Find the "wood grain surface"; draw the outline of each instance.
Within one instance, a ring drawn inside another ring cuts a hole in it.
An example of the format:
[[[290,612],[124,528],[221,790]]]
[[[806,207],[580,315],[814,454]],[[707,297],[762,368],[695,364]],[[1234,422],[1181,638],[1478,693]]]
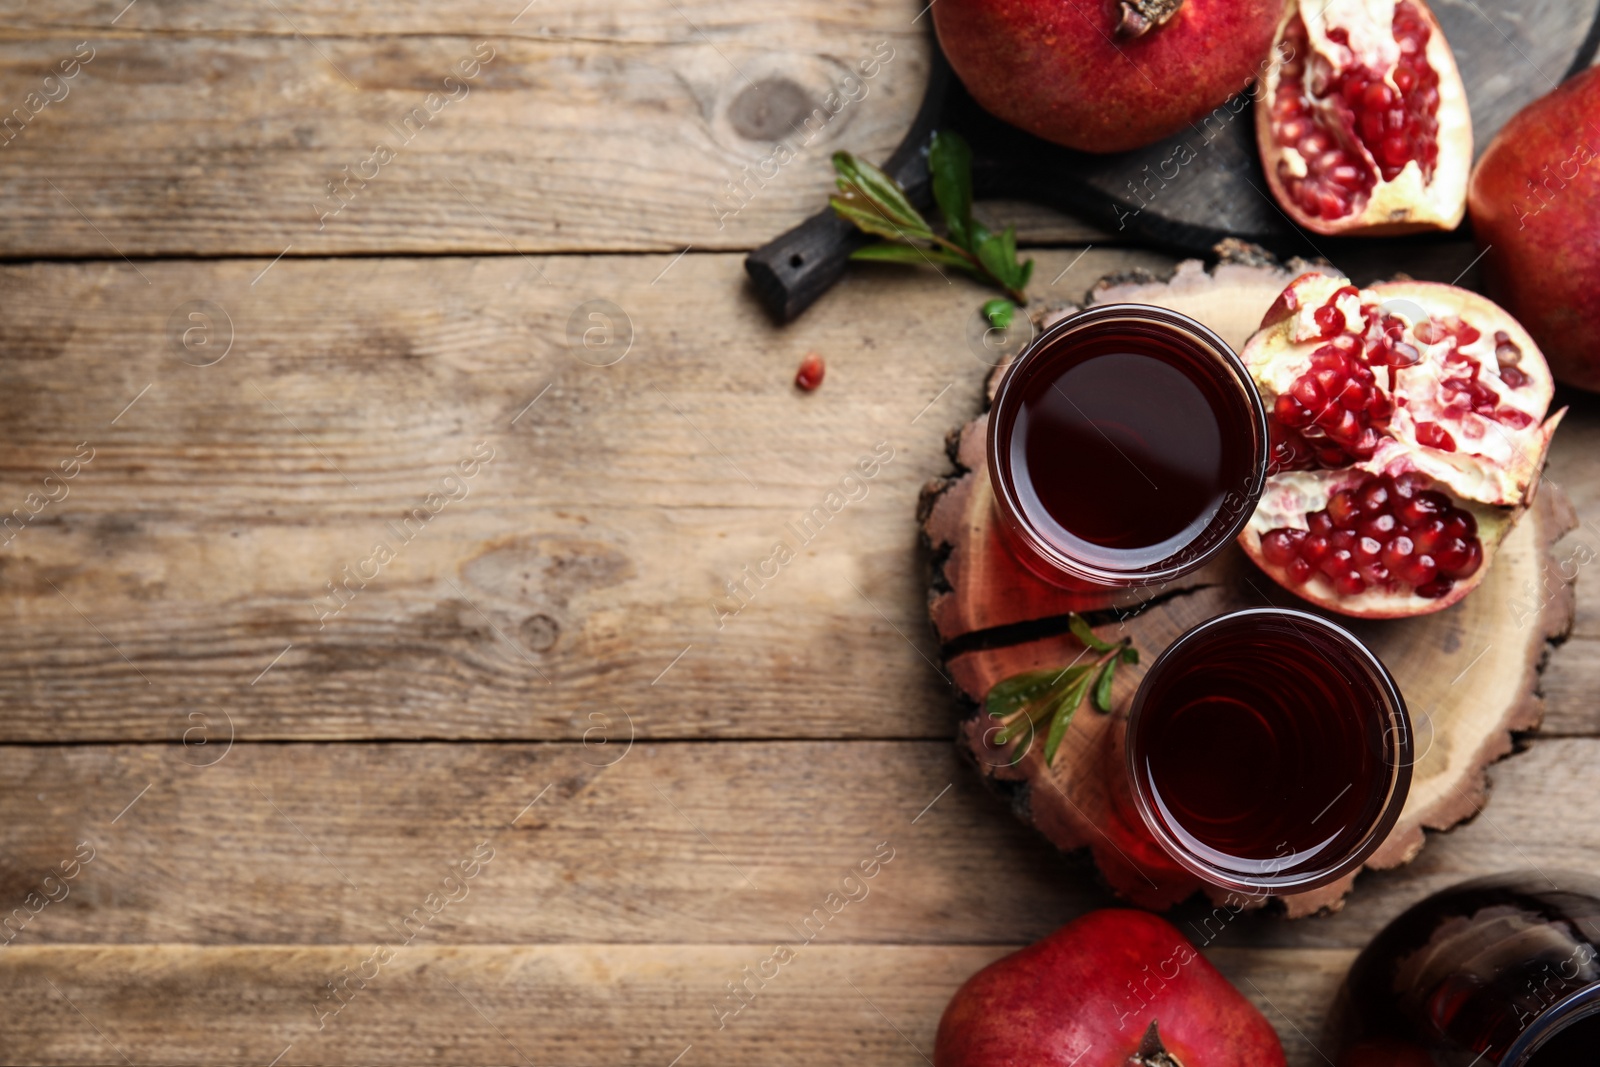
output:
[[[886,154],[922,92],[920,4],[621,0],[392,5],[74,0],[0,6],[0,112],[17,107],[85,40],[95,58],[0,151],[0,519],[0,918],[0,1060],[10,1063],[923,1063],[942,1005],[968,973],[1109,898],[1083,858],[1063,858],[989,796],[951,744],[957,708],[927,627],[915,508],[921,485],[947,468],[944,432],[976,407],[988,365],[967,341],[982,289],[905,268],[855,269],[791,330],[775,330],[745,289],[740,254],[816,210],[834,147]],[[1343,914],[1300,924],[1240,915],[1206,949],[1279,1028],[1294,1067],[1317,1064],[1320,1019],[1355,949],[1425,892],[1488,870],[1585,866],[1600,844],[1600,822],[1580,807],[1600,751],[1600,612],[1581,573],[1576,628],[1543,673],[1546,719],[1523,753],[1491,769],[1493,805],[1400,870],[1363,874]],[[1072,301],[1105,272],[1173,262],[1028,205],[979,205],[1038,243],[1037,297]],[[496,55],[321,231],[314,204],[482,40]],[[887,842],[895,856],[749,1007],[718,1028],[728,984],[806,923],[846,871]],[[1549,467],[1583,520],[1565,544],[1600,549],[1600,403],[1576,395]],[[896,57],[747,203],[717,198],[882,41]],[[1469,243],[1351,249],[1339,263],[1360,281],[1394,271],[1475,283]],[[330,1018],[327,984],[355,971],[400,926],[412,939]],[[494,854],[425,925],[415,915],[481,847]],[[33,911],[28,897],[89,843],[66,897]],[[778,539],[809,517],[814,529],[790,561],[760,577]],[[827,381],[809,396],[788,384],[808,350],[827,359]],[[1204,941],[1206,913],[1191,901],[1173,919]],[[859,465],[886,441],[894,455],[866,480]]]

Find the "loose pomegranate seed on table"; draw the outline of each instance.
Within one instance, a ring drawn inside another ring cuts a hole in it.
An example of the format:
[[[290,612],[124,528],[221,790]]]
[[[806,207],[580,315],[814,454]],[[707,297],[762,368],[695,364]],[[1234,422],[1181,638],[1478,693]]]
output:
[[[807,353],[800,366],[795,377],[795,387],[807,392],[815,390],[822,383],[825,373],[825,364],[821,357],[815,352]]]

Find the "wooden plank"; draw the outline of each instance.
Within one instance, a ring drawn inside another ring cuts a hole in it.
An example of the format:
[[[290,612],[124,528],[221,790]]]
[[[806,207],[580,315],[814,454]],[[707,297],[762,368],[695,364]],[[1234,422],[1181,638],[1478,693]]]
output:
[[[446,744],[234,745],[214,736],[212,744],[0,747],[1,811],[15,812],[0,881],[1,919],[85,840],[93,852],[63,903],[48,905],[26,924],[14,944],[68,942],[353,943],[384,936],[444,883],[452,864],[481,858],[467,895],[428,924],[428,938],[451,943],[616,941],[710,943],[761,941],[793,935],[833,893],[858,896],[829,928],[830,939],[904,943],[1003,942],[1025,929],[1044,932],[1084,909],[1111,901],[1079,862],[1058,857],[989,797],[947,742],[627,744],[625,731],[607,744],[507,745]]]
[[[592,711],[626,708],[642,737],[950,736],[949,688],[931,666],[913,514],[920,485],[946,469],[943,435],[974,411],[986,366],[964,343],[983,290],[907,268],[860,269],[813,310],[802,330],[775,330],[744,295],[738,256],[666,256],[180,263],[116,263],[1,267],[0,419],[9,441],[0,463],[0,517],[60,492],[0,549],[2,741],[176,740],[192,711],[228,709],[242,738],[579,738]],[[354,567],[482,440],[497,456],[332,619],[327,584]],[[1590,695],[1600,683],[1600,617],[1582,607],[1574,640],[1554,653],[1546,682],[1552,731],[1600,731]],[[1581,403],[1554,440],[1552,473],[1589,523],[1600,521],[1600,480],[1590,460],[1600,434],[1600,405]],[[628,310],[634,346],[614,367],[591,366],[567,346],[568,322],[582,303],[599,297]],[[1074,296],[1105,271],[1170,262],[1150,254],[1096,249],[1039,251],[1041,295]],[[231,320],[235,346],[215,366],[197,367],[219,349],[177,344],[192,301],[210,301]],[[774,577],[759,577],[778,539],[820,505],[829,521]],[[893,458],[835,515],[827,497],[884,440]],[[829,377],[816,395],[799,395],[788,383],[807,349],[826,357]],[[95,457],[63,486],[42,481],[87,442]]]
[[[950,736],[948,686],[930,662],[914,518],[919,485],[944,468],[943,434],[974,406],[985,366],[962,342],[984,290],[899,267],[861,271],[818,307],[804,332],[775,330],[744,295],[738,256],[681,257],[181,263],[112,263],[1,267],[0,418],[9,442],[0,466],[0,516],[22,509],[0,554],[3,739],[176,739],[190,711],[227,708],[242,737],[581,737],[592,711],[626,709],[642,736]],[[1163,263],[1159,256],[1099,250],[1040,253],[1040,276],[1065,289],[1114,268]],[[611,350],[569,349],[569,324],[583,303],[601,297],[624,309]],[[807,349],[828,359],[828,381],[812,396],[789,384]],[[197,301],[212,303],[211,347],[176,344]],[[395,529],[440,489],[458,494],[408,542]],[[42,482],[86,442],[94,457],[69,482]],[[442,480],[481,444],[495,455],[472,479]],[[892,458],[863,479],[858,464],[881,445]],[[797,551],[792,562],[768,564],[781,537]],[[398,554],[372,578],[379,539]],[[215,366],[193,366],[217,357],[230,321],[234,346]],[[607,362],[631,328],[633,347],[612,367]]]
[[[0,38],[0,101],[24,111],[0,136],[0,180],[10,192],[0,227],[0,255],[8,256],[319,255],[371,252],[614,251],[753,248],[822,207],[832,186],[831,153],[844,147],[883,160],[908,129],[927,78],[927,43],[907,0],[868,0],[819,13],[814,4],[792,2],[763,16],[757,33],[738,4],[705,2],[635,10],[570,2],[535,8],[513,27],[516,4],[424,14],[415,8],[386,17],[356,7],[322,15],[308,10],[139,5],[112,29],[98,4],[29,19]],[[1094,229],[1047,216],[1028,238],[1096,240]],[[76,63],[72,79],[43,81],[63,60]]]
[[[45,905],[9,931],[13,946],[67,943],[358,943],[387,935],[483,845],[491,853],[461,899],[427,923],[428,939],[455,944],[567,942],[756,943],[791,936],[832,893],[857,896],[826,929],[839,943],[1001,943],[1038,938],[1086,909],[1113,903],[1082,856],[1063,857],[988,795],[948,741],[636,743],[630,751],[615,744],[237,744],[229,753],[218,739],[212,745],[0,746],[0,816],[10,828],[0,878],[0,919],[12,915],[85,840],[93,852],[61,902]],[[1342,914],[1290,924],[1271,914],[1241,915],[1215,927],[1210,906],[1191,900],[1173,918],[1194,940],[1227,948],[1260,945],[1358,948],[1393,916],[1427,893],[1473,876],[1514,868],[1584,868],[1600,843],[1594,820],[1552,820],[1548,814],[1587,794],[1600,739],[1551,739],[1492,768],[1492,803],[1476,820],[1440,835],[1405,870],[1360,875]],[[890,856],[870,879],[845,877],[879,854]]]
[[[374,949],[368,944],[274,947],[96,946],[14,949],[0,956],[0,994],[11,1009],[0,1023],[0,1037],[12,1062],[80,1063],[266,1063],[281,1055],[284,1063],[648,1063],[811,1064],[849,1058],[872,1064],[924,1064],[944,1005],[965,977],[1013,946],[801,946],[737,1015],[719,1016],[729,1002],[728,985],[772,955],[773,945],[414,946],[402,949],[362,987],[355,982],[337,1015],[317,1015],[325,982],[358,970]],[[1338,949],[1213,953],[1214,962],[1241,984],[1280,1030],[1292,1067],[1323,1062],[1300,1035],[1316,1037],[1319,1018],[1352,954]]]

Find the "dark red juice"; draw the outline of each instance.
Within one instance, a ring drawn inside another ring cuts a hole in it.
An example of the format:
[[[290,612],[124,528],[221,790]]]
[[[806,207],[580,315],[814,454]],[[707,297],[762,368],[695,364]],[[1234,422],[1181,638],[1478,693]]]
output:
[[[1339,629],[1303,613],[1263,610],[1224,616],[1184,636],[1152,669],[1140,691],[1130,745],[1131,769],[1149,812],[1176,848],[1223,878],[1252,883],[1311,877],[1348,861],[1371,836],[1393,801],[1397,744],[1406,720],[1393,710],[1399,696],[1374,658]]]
[[[1578,1067],[1582,1065],[1600,1064],[1600,1016],[1591,1015],[1575,1022],[1559,1032],[1535,1052],[1526,1062],[1526,1067]]]
[[[1177,314],[1139,304],[1091,308],[1042,336],[1018,361],[997,396],[991,431],[991,468],[1004,509],[1068,574],[1085,567],[1089,581],[1117,585],[1124,577],[1171,566],[1188,569],[1228,542],[1253,508],[1266,453],[1258,397],[1233,352],[1205,328]]]

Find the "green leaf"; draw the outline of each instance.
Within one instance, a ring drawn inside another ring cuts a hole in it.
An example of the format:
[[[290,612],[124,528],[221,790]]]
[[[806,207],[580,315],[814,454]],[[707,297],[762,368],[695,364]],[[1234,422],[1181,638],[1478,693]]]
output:
[[[930,146],[928,160],[935,200],[941,211],[952,241],[965,248],[971,249],[972,178],[971,173],[971,151],[964,139],[952,131],[940,131],[934,136]]]
[[[1020,290],[1025,289],[1031,278],[1034,266],[1034,261],[1030,258],[1021,265],[1020,271],[1018,277],[1018,284],[1014,287]]]
[[[975,217],[968,221],[968,233],[970,240],[967,250],[975,252],[977,247],[991,238],[991,232],[980,222]]]
[[[840,217],[852,223],[865,232],[879,236],[902,241],[931,240],[933,234],[919,218],[920,227],[916,225],[906,226],[885,215],[877,206],[866,202],[857,192],[831,198],[829,203]]]
[[[1061,679],[1063,673],[1058,667],[1025,672],[1009,677],[995,684],[987,695],[985,704],[988,714],[995,717],[1006,717],[1043,696]]]
[[[1046,741],[1044,749],[1044,759],[1047,766],[1052,765],[1056,753],[1075,714],[1076,706],[1069,708],[1063,705],[1058,708],[1053,719]]]
[[[1050,730],[1047,736],[1044,752],[1044,759],[1047,766],[1051,765],[1078,707],[1082,704],[1092,678],[1086,669],[1080,678],[1066,690],[1057,702]]]
[[[1016,232],[1014,227],[1008,227],[1000,236],[1002,258],[1006,266],[1006,272],[1000,275],[1006,284],[1015,288],[1019,287],[1020,269],[1017,263],[1016,252]]]
[[[1004,251],[1004,235],[989,234],[980,242],[976,244],[973,250],[986,270],[1005,285],[1010,276],[1011,264],[1007,261]]]
[[[1111,651],[1115,646],[1097,636],[1081,615],[1074,613],[1069,616],[1069,626],[1072,633],[1086,646],[1098,652]]]
[[[1138,650],[1130,645],[1122,650],[1120,657],[1123,662],[1129,664],[1137,664],[1139,661],[1139,655]]]
[[[901,187],[881,169],[847,152],[836,152],[833,157],[834,166],[839,175],[838,186],[848,196],[856,189],[891,221],[905,228],[932,232],[928,223],[910,203]]]
[[[1001,747],[1009,743],[1016,737],[1036,726],[1030,717],[1022,716],[999,731],[995,736],[993,743],[996,747]]]
[[[1120,655],[1108,658],[1101,667],[1094,686],[1093,695],[1093,703],[1100,712],[1110,714],[1112,710],[1111,700],[1112,686],[1115,670],[1120,661]]]
[[[998,298],[985,302],[982,306],[982,313],[991,326],[998,329],[1007,329],[1011,324],[1016,306],[1010,299]]]
[[[883,242],[865,246],[850,255],[851,260],[889,262],[911,264],[935,264],[954,267],[964,266],[964,260],[942,249],[925,249],[909,244]]]

